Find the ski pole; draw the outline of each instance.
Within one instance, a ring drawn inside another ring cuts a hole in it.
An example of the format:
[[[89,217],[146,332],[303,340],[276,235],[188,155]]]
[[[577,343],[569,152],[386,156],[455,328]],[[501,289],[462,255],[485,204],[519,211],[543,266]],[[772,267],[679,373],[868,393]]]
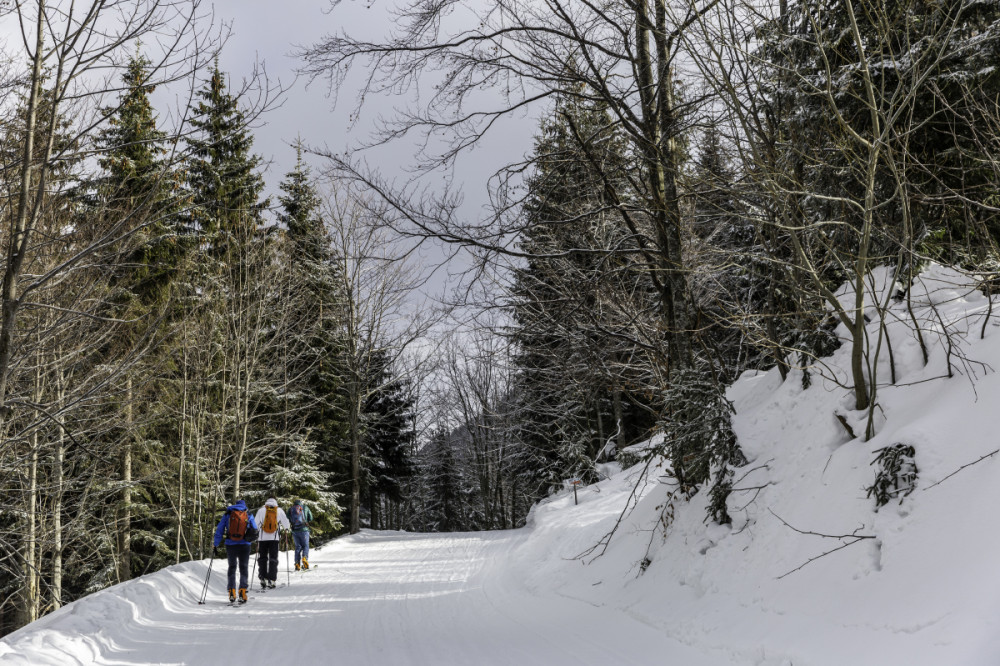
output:
[[[255,574],[257,565],[257,559],[259,555],[259,540],[255,543],[257,543],[257,548],[255,554],[253,569],[251,575],[248,587],[252,587],[252,583],[254,579]]]
[[[204,605],[207,594],[210,576],[212,571],[212,565],[214,564],[215,554],[215,549],[213,546],[212,555],[210,560],[210,564],[203,587],[202,593],[199,601],[199,605]]]
[[[213,544],[212,555],[210,560],[210,564],[203,587],[201,598],[199,601],[199,605],[204,605],[207,597],[208,586],[217,548]],[[216,520],[214,521],[217,523],[220,521]]]
[[[284,535],[286,558],[286,569],[287,581],[286,585],[290,586],[290,567],[288,545],[288,530],[285,530]]]

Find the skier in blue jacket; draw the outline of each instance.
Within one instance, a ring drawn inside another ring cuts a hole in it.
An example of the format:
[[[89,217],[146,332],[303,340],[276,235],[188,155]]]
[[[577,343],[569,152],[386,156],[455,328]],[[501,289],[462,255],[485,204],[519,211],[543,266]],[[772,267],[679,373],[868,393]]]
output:
[[[295,570],[309,569],[308,557],[309,553],[309,540],[310,534],[308,525],[313,519],[312,511],[299,499],[295,499],[293,503],[286,512],[291,528],[295,552]]]
[[[228,580],[227,584],[230,603],[235,602],[237,598],[235,579],[236,567],[239,566],[240,577],[238,603],[247,603],[248,568],[251,544],[258,534],[258,529],[253,515],[248,511],[244,500],[239,500],[227,508],[215,531],[214,546],[217,555],[218,547],[224,540],[228,559]]]

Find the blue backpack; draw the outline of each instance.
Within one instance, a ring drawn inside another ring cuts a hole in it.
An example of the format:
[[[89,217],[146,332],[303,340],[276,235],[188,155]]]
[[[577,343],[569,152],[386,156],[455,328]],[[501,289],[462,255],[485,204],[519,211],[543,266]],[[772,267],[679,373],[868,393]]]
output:
[[[291,526],[294,531],[299,531],[305,527],[304,513],[302,504],[296,504],[291,507],[289,515],[289,521]]]

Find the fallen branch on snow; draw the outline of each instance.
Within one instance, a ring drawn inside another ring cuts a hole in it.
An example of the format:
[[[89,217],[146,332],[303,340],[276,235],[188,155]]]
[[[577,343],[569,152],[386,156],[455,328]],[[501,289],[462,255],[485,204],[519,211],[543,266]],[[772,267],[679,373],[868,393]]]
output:
[[[831,535],[812,531],[802,530],[793,526],[776,514],[771,509],[767,509],[770,513],[787,527],[798,533],[806,535],[818,536],[823,538],[840,539],[853,539],[839,546],[809,559],[801,565],[777,577],[778,580],[802,569],[809,564],[821,558],[838,551],[865,539],[875,539],[875,535],[858,534],[858,531],[864,526],[859,526],[851,534],[837,535]]]
[[[941,479],[937,482],[923,489],[928,490],[942,483],[966,468],[976,464],[1000,452],[1000,448],[982,456],[978,459],[962,466],[950,474]]]

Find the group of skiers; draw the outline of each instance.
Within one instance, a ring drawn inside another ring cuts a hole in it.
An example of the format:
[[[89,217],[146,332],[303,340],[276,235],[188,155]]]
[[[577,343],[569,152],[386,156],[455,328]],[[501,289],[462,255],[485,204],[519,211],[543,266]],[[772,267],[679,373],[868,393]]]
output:
[[[253,516],[248,510],[246,504],[242,499],[227,507],[215,531],[214,544],[214,554],[218,556],[218,548],[224,541],[228,560],[228,575],[227,586],[230,603],[243,603],[247,602],[248,568],[252,542],[258,541],[259,578],[262,590],[275,587],[278,571],[279,538],[282,533],[291,533],[294,544],[296,571],[309,569],[309,524],[313,519],[311,510],[297,498],[286,513],[272,496]],[[238,566],[240,575],[238,589],[236,583],[236,572]]]

